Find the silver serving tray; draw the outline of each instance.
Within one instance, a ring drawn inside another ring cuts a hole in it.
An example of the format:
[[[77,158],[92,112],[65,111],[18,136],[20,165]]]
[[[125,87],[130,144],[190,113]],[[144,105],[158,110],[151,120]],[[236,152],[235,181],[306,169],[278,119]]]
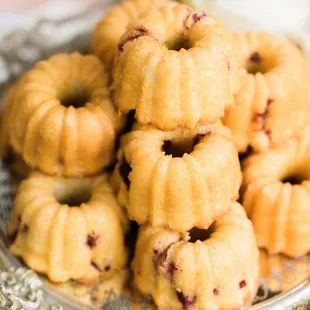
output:
[[[102,4],[90,8],[82,14],[60,21],[42,20],[34,26],[31,31],[18,30],[5,36],[0,43],[0,93],[3,95],[7,87],[23,72],[32,67],[35,62],[48,57],[58,52],[69,52],[77,50],[86,53],[89,46],[90,34],[95,24],[109,6],[116,2],[112,0],[104,0]],[[73,298],[59,292],[43,278],[38,277],[35,272],[27,268],[17,259],[10,254],[7,247],[6,232],[6,227],[12,205],[15,187],[9,172],[0,161],[0,309],[38,309],[43,310],[80,309],[96,309],[93,307],[85,305]],[[255,305],[250,309],[292,309],[294,304],[294,309],[310,310],[310,304],[305,305],[310,299],[310,283],[308,279],[291,290]],[[102,308],[120,310],[130,309],[130,297],[121,296],[115,301]],[[144,306],[139,309],[152,309]]]

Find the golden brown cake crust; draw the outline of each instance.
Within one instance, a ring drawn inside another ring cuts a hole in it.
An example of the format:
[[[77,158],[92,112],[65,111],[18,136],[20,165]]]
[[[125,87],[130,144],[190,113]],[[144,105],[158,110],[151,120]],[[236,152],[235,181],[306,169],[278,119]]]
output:
[[[184,130],[180,129],[170,132],[161,131],[152,127],[141,127],[122,137],[120,150],[118,154],[118,162],[112,178],[112,183],[117,194],[119,203],[127,208],[129,218],[136,221],[140,224],[150,222],[151,225],[169,227],[178,231],[186,231],[195,226],[202,228],[208,227],[214,220],[229,210],[232,200],[238,199],[238,192],[241,181],[241,174],[238,156],[228,129],[219,124],[211,126],[198,126],[193,130]]]
[[[214,223],[211,236],[200,238],[192,240],[193,236],[191,231],[184,234],[177,232],[149,226],[141,226],[133,262],[134,278],[136,286],[142,293],[152,296],[159,309],[173,309],[177,310],[188,309],[238,309],[250,305],[256,294],[259,272],[258,264],[259,254],[252,225],[247,218],[242,206],[234,202],[229,212]],[[201,231],[199,236],[203,236]]]
[[[69,176],[79,176],[95,174],[114,161],[114,147],[116,135],[120,128],[121,122],[111,101],[109,87],[109,80],[107,71],[100,61],[94,56],[84,56],[77,53],[71,54],[59,54],[46,61],[41,61],[31,70],[25,74],[14,89],[14,100],[7,101],[9,106],[4,110],[3,117],[8,120],[2,124],[5,131],[1,132],[4,136],[2,144],[9,143],[17,153],[22,155],[25,161],[30,167],[39,169],[46,174]]]
[[[243,164],[244,177],[243,192],[243,204],[249,217],[253,222],[259,246],[267,249],[271,254],[282,253],[295,257],[306,254],[310,250],[310,150],[309,127],[301,137],[288,140],[285,144],[256,155],[250,156]]]
[[[234,35],[235,52],[240,72],[240,89],[235,96],[236,104],[234,108],[230,108],[223,118],[223,123],[231,129],[239,152],[245,152],[248,146],[257,151],[262,151],[281,143],[291,137],[298,135],[300,130],[309,122],[310,110],[310,91],[306,62],[303,53],[286,38],[266,33],[247,32]]]
[[[116,202],[111,188],[107,181],[107,175],[103,175],[93,178],[75,178],[67,179],[59,177],[51,177],[38,173],[34,173],[28,178],[22,182],[18,189],[11,218],[8,225],[8,234],[10,241],[10,250],[14,255],[21,256],[29,267],[48,276],[53,282],[64,282],[72,279],[87,283],[99,280],[99,277],[110,278],[114,272],[123,268],[127,260],[127,252],[124,245],[124,234],[128,224],[123,211]]]
[[[127,31],[120,40],[113,73],[114,79],[113,87],[115,91],[115,102],[122,113],[127,113],[131,110],[136,110],[135,119],[142,124],[151,124],[163,130],[173,130],[179,127],[193,129],[198,122],[209,123],[215,123],[224,113],[224,109],[234,105],[233,94],[238,86],[238,77],[232,51],[231,35],[217,19],[207,15],[203,12],[197,12],[184,5],[177,5],[172,8],[168,6],[164,6],[157,10],[144,14],[138,19],[130,24]]]
[[[126,30],[129,23],[136,19],[143,13],[150,10],[161,7],[161,6],[170,0],[125,0],[109,9],[105,16],[97,24],[92,37],[92,52],[102,60],[108,67],[112,67],[117,49],[119,40]]]

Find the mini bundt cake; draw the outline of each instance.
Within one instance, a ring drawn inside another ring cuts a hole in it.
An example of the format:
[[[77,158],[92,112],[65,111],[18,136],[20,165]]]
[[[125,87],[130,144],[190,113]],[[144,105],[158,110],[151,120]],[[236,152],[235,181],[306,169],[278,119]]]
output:
[[[222,122],[231,129],[239,152],[245,152],[249,145],[256,151],[262,151],[274,146],[287,139],[298,134],[301,129],[309,122],[310,103],[309,88],[305,58],[301,51],[284,37],[280,37],[267,33],[260,33],[251,32],[234,35],[234,39],[237,61],[240,68],[240,89],[235,96],[236,105],[227,111]]]
[[[80,283],[76,281],[72,280],[68,281],[64,283],[51,283],[54,287],[63,293],[72,297],[76,300],[84,303],[97,309],[103,309],[104,305],[112,302],[119,297],[126,291],[127,283],[129,276],[129,269],[123,269],[115,274],[112,278],[107,280],[101,279],[99,283],[89,284]]]
[[[74,176],[90,175],[98,172],[103,168],[111,164],[114,159],[114,148],[117,131],[120,129],[122,121],[117,115],[110,98],[108,74],[102,63],[94,56],[85,56],[76,53],[72,54],[59,54],[46,61],[39,62],[33,69],[26,73],[17,86],[15,97],[7,111],[9,139],[9,143],[17,153],[21,154],[28,165],[33,168],[38,168],[44,173],[53,175]]]
[[[195,226],[202,228],[208,227],[215,219],[229,210],[232,200],[238,199],[238,191],[241,184],[241,172],[237,152],[235,148],[228,129],[218,123],[217,125],[199,126],[193,130],[178,129],[170,132],[165,132],[152,127],[141,127],[122,137],[121,147],[118,153],[118,163],[115,168],[112,183],[117,194],[119,203],[127,208],[129,218],[136,221],[140,224],[148,222],[154,226],[162,226],[181,231],[186,231]]]
[[[152,296],[159,309],[198,309],[236,309],[250,305],[257,292],[259,272],[259,254],[252,225],[247,218],[242,206],[235,202],[228,213],[213,223],[209,229],[205,230],[193,229],[186,233],[181,233],[161,228],[154,228],[150,226],[141,226],[133,262],[134,280],[137,287],[143,294]]]
[[[40,173],[33,173],[29,178],[22,182],[18,190],[11,218],[8,225],[8,234],[10,242],[10,251],[17,256],[21,256],[29,267],[48,276],[52,282],[64,282],[71,279],[86,283],[97,281],[100,277],[109,278],[126,264],[127,252],[124,243],[124,234],[128,223],[122,210],[115,200],[112,189],[107,181],[107,175],[103,175],[93,178],[77,178],[67,179],[60,177],[54,177],[46,176]]]
[[[273,294],[284,292],[294,288],[305,280],[310,276],[310,256],[304,256],[297,258],[290,258],[286,256],[282,255],[270,255],[264,250],[260,250],[260,273],[262,284],[262,288],[265,293],[265,296],[260,296],[261,298],[266,297],[268,290]]]
[[[112,67],[117,49],[119,40],[126,30],[129,23],[138,18],[143,13],[152,9],[161,7],[162,5],[167,3],[170,0],[133,0],[129,1],[123,1],[119,4],[114,5],[106,14],[103,19],[98,22],[94,31],[92,39],[92,52],[102,60],[108,67]]]
[[[217,122],[224,113],[224,109],[234,104],[233,92],[237,91],[238,81],[238,76],[233,56],[233,50],[231,40],[231,35],[216,18],[208,16],[203,12],[197,12],[184,5],[176,5],[172,9],[169,5],[142,15],[139,19],[131,23],[127,31],[120,40],[114,70],[114,82],[112,87],[115,91],[115,102],[121,112],[126,113],[135,109],[135,119],[142,124],[151,124],[162,130],[173,130],[179,127],[193,129],[198,122],[211,123]]]
[[[305,134],[298,138],[293,138],[289,140],[284,144],[262,153],[253,155],[243,162],[244,175],[243,196],[243,204],[246,211],[253,223],[259,246],[268,250],[270,254],[284,253],[284,254],[295,257],[303,255],[310,251],[310,143],[309,134]]]

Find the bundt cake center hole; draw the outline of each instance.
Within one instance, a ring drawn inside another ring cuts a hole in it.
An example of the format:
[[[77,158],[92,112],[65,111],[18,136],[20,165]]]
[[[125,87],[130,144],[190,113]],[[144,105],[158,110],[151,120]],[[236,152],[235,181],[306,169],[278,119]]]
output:
[[[73,106],[71,107],[77,108],[84,107],[86,103],[90,100],[90,95],[87,89],[86,89],[82,87],[72,87],[69,92],[67,92],[64,94],[59,96],[59,100],[63,106],[68,107]]]
[[[247,61],[246,65],[246,69],[249,74],[253,74],[254,75],[258,73],[264,74],[271,70],[274,65],[272,60],[270,59],[266,59],[258,52],[253,52],[255,53],[251,54]]]
[[[265,53],[264,53],[260,51],[256,51],[251,54],[246,61],[245,67],[248,73],[250,74],[254,74],[254,75],[258,73],[264,74],[269,72],[275,68],[279,65],[279,61],[277,55],[271,56],[266,57]]]
[[[212,225],[207,229],[200,229],[196,227],[192,228],[189,232],[190,239],[189,240],[190,243],[194,243],[199,240],[203,242],[204,241],[210,239],[211,235],[214,233],[215,229],[214,225]]]
[[[167,156],[172,155],[172,157],[183,157],[184,154],[189,154],[193,151],[194,145],[193,146],[193,141],[185,141],[179,142],[170,140],[166,140],[163,142],[162,149],[162,150]]]
[[[264,74],[268,71],[266,70],[264,70],[261,66],[257,65],[249,65],[247,68],[247,72],[250,74],[254,75],[258,73],[260,73]]]
[[[59,203],[63,205],[67,205],[70,207],[78,207],[89,202],[91,200],[92,194],[91,186],[88,184],[79,184],[78,181],[71,181],[73,182],[69,182],[66,184],[57,184],[54,189],[54,194],[58,202]]]
[[[62,204],[67,205],[71,207],[78,206],[82,205],[83,203],[87,203],[90,201],[91,195],[88,191],[83,191],[85,192],[73,193],[71,195],[60,197],[57,199],[60,204]]]
[[[282,181],[282,183],[289,183],[293,185],[298,185],[300,184],[305,180],[307,179],[301,175],[297,174],[293,174],[283,178]]]
[[[188,40],[184,37],[183,36],[176,39],[167,42],[166,44],[169,50],[180,51],[182,49],[189,50],[191,47]]]

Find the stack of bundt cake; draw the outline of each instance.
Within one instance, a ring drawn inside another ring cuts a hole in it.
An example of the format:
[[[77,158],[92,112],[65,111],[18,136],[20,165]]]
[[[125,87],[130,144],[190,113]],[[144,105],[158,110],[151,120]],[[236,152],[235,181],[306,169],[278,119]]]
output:
[[[81,289],[110,278],[115,282],[102,287],[117,287],[118,294],[124,288],[128,273],[124,269],[128,262],[128,250],[125,243],[125,233],[131,234],[129,219],[140,225],[136,243],[132,248],[133,289],[151,298],[160,309],[239,309],[252,304],[259,285],[259,254],[255,234],[259,245],[273,254],[282,253],[296,257],[310,251],[310,184],[309,85],[304,58],[301,52],[284,38],[264,33],[231,34],[218,19],[175,2],[166,0],[126,0],[111,8],[95,29],[92,42],[92,55],[60,54],[39,63],[19,79],[6,96],[2,115],[0,149],[3,158],[17,169],[22,165],[34,170],[19,186],[8,226],[9,247],[12,253],[23,258],[26,264],[38,272],[45,274],[63,290],[72,294],[73,288],[62,283],[76,281]],[[239,191],[243,181],[239,158],[244,158],[244,177],[240,198]]]
[[[252,304],[258,285],[258,252],[253,228],[240,204],[236,203],[241,182],[241,171],[237,151],[229,130],[219,122],[225,110],[234,105],[234,96],[240,87],[231,35],[219,20],[204,13],[193,11],[188,6],[168,4],[144,14],[130,24],[119,42],[114,64],[112,89],[115,93],[115,104],[122,114],[134,114],[136,122],[131,131],[122,137],[117,157],[118,161],[112,176],[112,181],[119,203],[127,209],[128,218],[141,224],[132,265],[135,285],[145,296],[152,296],[159,309],[233,309]]]
[[[240,71],[241,86],[235,97],[235,106],[227,111],[222,122],[231,129],[237,149],[241,153],[243,173],[242,202],[247,214],[253,223],[259,247],[266,249],[272,255],[281,253],[294,258],[307,254],[310,250],[310,152],[310,84],[305,57],[299,49],[285,38],[266,33],[234,34],[235,53]]]
[[[8,238],[10,251],[15,255],[20,256],[28,266],[41,273],[46,274],[52,282],[62,282],[73,280],[88,284],[112,278],[119,279],[125,284],[126,278],[117,274],[128,275],[122,271],[127,264],[128,252],[125,245],[125,234],[128,229],[128,219],[124,211],[117,202],[109,182],[109,175],[102,169],[112,165],[115,155],[115,141],[124,123],[112,103],[109,87],[110,77],[105,65],[95,56],[74,54],[60,54],[39,63],[22,77],[9,91],[4,103],[1,126],[1,152],[3,157],[14,162],[24,162],[33,172],[19,185],[8,227]]]

